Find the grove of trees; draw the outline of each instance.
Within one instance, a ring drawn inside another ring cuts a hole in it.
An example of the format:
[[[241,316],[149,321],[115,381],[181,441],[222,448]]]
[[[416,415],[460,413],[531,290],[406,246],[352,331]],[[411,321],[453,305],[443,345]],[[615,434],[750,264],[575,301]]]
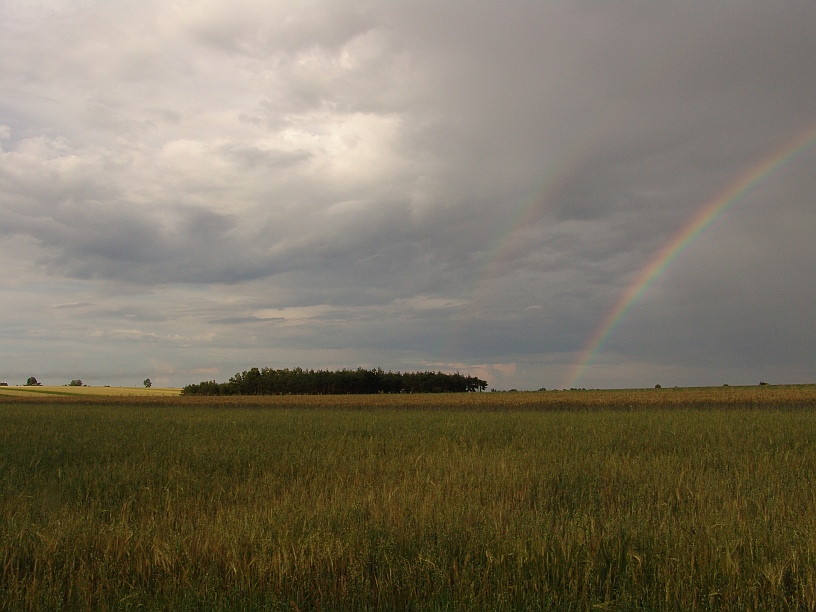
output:
[[[393,372],[380,369],[364,369],[331,371],[296,368],[290,369],[253,368],[231,377],[228,382],[218,383],[213,380],[185,386],[181,395],[269,395],[298,394],[305,395],[399,393],[434,393],[483,391],[487,386],[486,382],[476,377],[430,371],[409,373]]]

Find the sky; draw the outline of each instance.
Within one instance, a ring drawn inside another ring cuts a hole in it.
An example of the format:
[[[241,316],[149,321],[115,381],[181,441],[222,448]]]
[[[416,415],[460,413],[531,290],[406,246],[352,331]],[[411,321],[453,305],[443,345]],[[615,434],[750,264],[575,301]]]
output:
[[[229,378],[250,367],[457,371],[482,378],[494,389],[610,388],[802,383],[816,382],[816,8],[813,0],[714,2],[633,0],[473,1],[44,1],[0,0],[0,381],[22,385],[30,375],[51,386],[79,379],[89,385],[172,386]]]

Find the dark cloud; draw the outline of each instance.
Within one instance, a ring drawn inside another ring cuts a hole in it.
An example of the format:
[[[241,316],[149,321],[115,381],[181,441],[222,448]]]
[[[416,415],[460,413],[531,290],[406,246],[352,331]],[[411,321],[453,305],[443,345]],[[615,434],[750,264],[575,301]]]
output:
[[[668,5],[634,0],[625,2],[482,3],[334,2],[209,4],[200,8],[141,1],[92,8],[71,2],[46,6],[3,6],[0,30],[0,250],[8,267],[1,322],[5,355],[28,370],[48,361],[62,377],[90,343],[109,348],[110,359],[89,352],[88,365],[115,377],[148,361],[175,385],[263,364],[273,349],[277,365],[475,368],[496,387],[559,387],[604,319],[639,273],[700,210],[815,121],[816,8],[812,2]],[[816,288],[806,263],[814,259],[813,147],[760,182],[677,257],[639,299],[585,371],[582,386],[669,384],[752,382],[760,370],[801,383],[815,367],[812,309]],[[140,347],[161,348],[162,360]]]

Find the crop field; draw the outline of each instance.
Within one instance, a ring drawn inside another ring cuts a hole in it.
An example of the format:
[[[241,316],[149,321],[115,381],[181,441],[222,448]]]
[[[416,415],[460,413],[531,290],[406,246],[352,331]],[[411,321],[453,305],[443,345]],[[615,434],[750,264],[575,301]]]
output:
[[[378,396],[326,396],[204,397],[0,394],[0,610],[50,609],[247,610],[592,610],[812,610],[816,603],[816,386]]]
[[[0,398],[6,396],[28,396],[32,394],[51,395],[84,396],[92,395],[97,396],[129,396],[149,397],[164,396],[179,396],[181,389],[159,388],[113,387],[69,386],[18,386],[0,387]]]

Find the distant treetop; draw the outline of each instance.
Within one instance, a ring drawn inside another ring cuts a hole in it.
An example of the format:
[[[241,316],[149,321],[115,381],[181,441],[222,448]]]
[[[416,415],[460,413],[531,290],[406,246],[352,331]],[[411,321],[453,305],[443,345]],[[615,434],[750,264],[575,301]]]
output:
[[[331,371],[323,370],[252,368],[234,376],[227,382],[206,381],[185,386],[181,395],[280,395],[284,394],[305,395],[398,393],[435,393],[484,391],[487,386],[486,382],[476,377],[430,371],[409,373],[364,369]]]

